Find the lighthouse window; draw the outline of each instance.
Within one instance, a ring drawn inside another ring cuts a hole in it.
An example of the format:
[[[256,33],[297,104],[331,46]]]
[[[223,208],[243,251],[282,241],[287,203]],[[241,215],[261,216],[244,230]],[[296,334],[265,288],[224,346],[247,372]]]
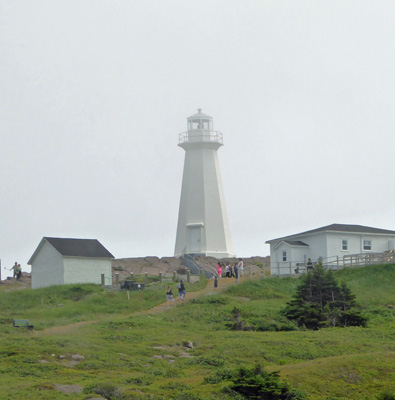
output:
[[[200,126],[200,120],[191,120],[190,123],[190,129],[201,129]]]

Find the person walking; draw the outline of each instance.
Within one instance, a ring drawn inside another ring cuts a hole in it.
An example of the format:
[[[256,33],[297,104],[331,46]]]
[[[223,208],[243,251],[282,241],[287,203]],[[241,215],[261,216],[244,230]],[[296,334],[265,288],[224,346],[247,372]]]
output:
[[[220,263],[221,262],[218,262],[217,267],[217,273],[219,278],[223,277],[222,276],[222,267]]]
[[[234,265],[234,273],[236,284],[238,281],[238,266],[236,262]]]
[[[168,286],[166,293],[166,296],[168,308],[170,308],[170,302],[174,302],[174,299],[172,291],[171,286]]]
[[[14,265],[10,270],[10,271],[13,270],[13,278],[15,278],[19,279],[21,273],[21,269],[20,264],[19,265],[16,261]]]
[[[178,290],[179,294],[178,299],[179,303],[180,301],[183,302],[184,298],[185,298],[186,292],[185,286],[183,280],[180,280],[180,283],[178,285]]]
[[[17,273],[16,279],[18,280],[20,279],[22,275],[22,271],[21,266],[22,265],[18,264]]]
[[[237,266],[238,268],[239,273],[241,277],[243,276],[244,264],[242,258],[239,258],[239,262]]]

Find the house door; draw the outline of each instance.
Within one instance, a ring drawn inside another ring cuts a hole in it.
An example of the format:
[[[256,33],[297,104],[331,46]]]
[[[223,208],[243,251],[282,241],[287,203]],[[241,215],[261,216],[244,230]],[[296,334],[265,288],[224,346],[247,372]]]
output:
[[[201,248],[201,227],[190,227],[189,230],[189,237],[190,241],[189,244],[189,248],[191,252],[200,252]]]

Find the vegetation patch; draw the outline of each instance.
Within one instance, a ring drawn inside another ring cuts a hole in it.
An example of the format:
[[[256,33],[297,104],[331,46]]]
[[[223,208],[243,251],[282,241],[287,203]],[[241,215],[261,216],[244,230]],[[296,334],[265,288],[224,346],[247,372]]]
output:
[[[305,394],[296,391],[290,388],[288,384],[280,379],[278,372],[267,373],[260,365],[257,365],[253,368],[243,367],[239,368],[231,379],[232,384],[224,390],[242,395],[246,399],[282,400],[301,400],[306,399]]]
[[[288,302],[284,314],[287,318],[296,322],[299,327],[305,327],[308,329],[318,329],[323,327],[336,326],[344,327],[351,326],[366,326],[367,318],[361,315],[354,295],[346,284],[337,282],[332,271],[326,271],[321,264],[317,264],[313,272],[309,272],[301,278],[301,284],[298,286],[296,294],[290,302]]]
[[[40,398],[44,399],[89,398],[157,400],[175,399],[202,400],[239,400],[253,398],[255,394],[236,391],[250,383],[258,390],[273,389],[271,395],[305,396],[307,400],[393,400],[395,360],[395,324],[393,286],[395,279],[395,266],[372,266],[333,272],[336,282],[345,282],[360,306],[361,314],[370,319],[366,327],[330,325],[325,329],[310,330],[287,318],[283,312],[304,279],[270,277],[232,285],[228,290],[208,295],[206,291],[194,301],[187,301],[168,310],[165,301],[166,283],[156,283],[140,292],[113,292],[109,293],[98,285],[76,285],[10,292],[0,291],[0,371],[3,383],[0,398]],[[30,319],[35,327],[34,332],[12,328],[12,318]],[[83,394],[54,392],[57,386],[71,384],[85,388]],[[200,289],[200,283],[187,286],[187,293]],[[83,355],[84,360],[74,365],[72,355]],[[255,365],[266,365],[257,374]],[[177,283],[170,283],[175,291]]]

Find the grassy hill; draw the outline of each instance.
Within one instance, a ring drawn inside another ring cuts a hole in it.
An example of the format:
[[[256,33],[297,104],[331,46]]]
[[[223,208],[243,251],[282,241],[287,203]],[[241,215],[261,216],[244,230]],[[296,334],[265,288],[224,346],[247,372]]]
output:
[[[336,277],[347,282],[369,320],[366,328],[331,328],[314,331],[299,330],[282,316],[281,311],[294,293],[298,282],[296,278],[269,278],[232,285],[220,293],[215,292],[211,280],[204,291],[205,282],[187,286],[187,296],[194,299],[169,310],[163,303],[166,284],[156,284],[139,293],[131,292],[129,301],[125,292],[109,292],[95,285],[77,285],[13,291],[0,286],[0,367],[2,386],[0,399],[85,399],[101,397],[111,399],[181,399],[181,392],[184,399],[238,399],[224,390],[238,367],[260,363],[269,372],[280,371],[280,377],[311,400],[370,399],[390,400],[395,393],[395,297],[394,293],[395,265],[385,265],[338,271]],[[27,318],[36,326],[33,332],[12,328],[12,318]]]

